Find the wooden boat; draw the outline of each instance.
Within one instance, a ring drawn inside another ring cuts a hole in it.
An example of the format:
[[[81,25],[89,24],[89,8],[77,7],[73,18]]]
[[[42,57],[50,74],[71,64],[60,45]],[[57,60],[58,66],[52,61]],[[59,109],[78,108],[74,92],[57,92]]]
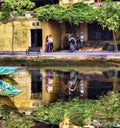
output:
[[[10,84],[2,80],[0,80],[0,95],[5,96],[13,96],[17,95],[22,92],[22,91],[16,88]]]
[[[7,75],[12,73],[18,70],[19,68],[20,67],[16,67],[4,66],[0,66],[0,75]]]

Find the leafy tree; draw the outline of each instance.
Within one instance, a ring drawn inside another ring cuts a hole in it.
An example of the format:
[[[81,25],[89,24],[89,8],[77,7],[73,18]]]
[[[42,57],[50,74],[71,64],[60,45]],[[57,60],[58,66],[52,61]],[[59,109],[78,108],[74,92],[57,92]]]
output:
[[[97,18],[98,23],[104,28],[108,28],[109,31],[110,29],[113,33],[113,37],[115,45],[116,51],[117,53],[118,51],[117,44],[116,40],[115,33],[116,32],[120,29],[120,5],[118,3],[109,1],[105,1],[107,2],[104,2],[102,6],[98,9],[98,13],[99,11]]]
[[[42,6],[34,10],[33,16],[34,15],[36,18],[37,16],[39,20],[42,21],[47,21],[51,19],[53,20],[60,21],[63,19],[64,11],[65,13],[65,8],[57,4],[55,5],[48,5]]]
[[[46,5],[38,8],[34,10],[34,15],[36,18],[37,16],[40,21],[47,21],[51,19],[53,20],[60,21],[62,20],[65,21],[72,23],[77,25],[82,22],[93,22],[95,20],[96,14],[95,16],[96,12],[95,9],[92,8],[92,7],[85,3],[81,2],[78,3],[76,3],[71,6],[67,7],[63,7],[59,5]]]
[[[17,18],[17,17],[23,13],[24,12],[33,8],[35,4],[32,2],[29,1],[31,0],[5,0],[5,1],[2,5],[2,13],[0,18],[3,23],[6,23],[11,22],[12,24],[12,54],[14,54],[14,29],[15,25],[14,27],[14,22]]]
[[[93,22],[95,20],[96,16],[96,9],[93,9],[90,5],[83,2],[78,2],[80,3],[76,3],[71,6],[67,7],[63,7],[59,5],[46,5],[38,8],[34,10],[34,13],[33,13],[35,17],[36,17],[41,21],[47,21],[53,19],[51,20],[55,20],[59,22],[62,21],[66,21],[70,23],[75,25],[79,25],[80,23],[87,22]],[[61,34],[61,30],[60,28],[60,32]]]
[[[66,18],[64,19],[71,23],[78,25],[81,23],[85,22],[86,23],[94,22],[96,19],[97,10],[92,7],[88,4],[83,2],[79,2],[79,3],[72,4],[74,5],[70,7],[69,6],[66,12],[64,17]]]

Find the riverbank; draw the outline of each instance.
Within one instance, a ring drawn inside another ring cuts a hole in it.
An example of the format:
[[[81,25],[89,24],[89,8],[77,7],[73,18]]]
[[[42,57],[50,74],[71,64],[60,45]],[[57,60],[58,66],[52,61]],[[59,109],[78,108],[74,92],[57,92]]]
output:
[[[3,66],[3,65],[6,66],[15,66],[13,65],[20,66],[83,66],[87,65],[92,66],[120,66],[120,57],[113,57],[115,58],[111,57],[107,58],[95,57],[35,57],[37,56],[33,57],[34,56],[24,57],[13,56],[11,57],[0,57],[0,65]]]
[[[6,65],[12,66],[16,65],[17,66],[83,66],[87,65],[92,66],[111,66],[120,66],[120,55],[112,52],[76,52],[72,53],[65,51],[61,52],[57,52],[47,53],[42,53],[38,55],[36,55],[36,53],[30,55],[26,55],[25,52],[17,52],[13,55],[7,52],[0,52],[0,65],[1,65],[8,66]]]

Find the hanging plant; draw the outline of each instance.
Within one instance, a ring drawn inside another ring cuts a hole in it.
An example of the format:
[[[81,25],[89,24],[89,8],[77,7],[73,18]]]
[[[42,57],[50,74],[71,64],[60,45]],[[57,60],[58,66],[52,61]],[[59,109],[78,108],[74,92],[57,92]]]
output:
[[[61,21],[66,21],[70,23],[76,24],[77,25],[81,23],[82,22],[92,22],[96,20],[96,14],[97,14],[95,9],[88,4],[83,2],[80,2],[73,4],[73,6],[65,7],[63,7],[57,4],[53,5],[46,5],[38,8],[33,11],[33,15],[39,19],[41,21],[49,21],[49,19],[51,24],[51,20],[53,20],[57,21],[61,23]]]
[[[33,15],[39,19],[41,21],[47,21],[51,20],[49,21],[53,20],[58,21],[62,20],[62,18],[64,14],[65,11],[63,10],[66,9],[59,5],[46,5],[41,7],[40,7],[36,9],[33,11]]]

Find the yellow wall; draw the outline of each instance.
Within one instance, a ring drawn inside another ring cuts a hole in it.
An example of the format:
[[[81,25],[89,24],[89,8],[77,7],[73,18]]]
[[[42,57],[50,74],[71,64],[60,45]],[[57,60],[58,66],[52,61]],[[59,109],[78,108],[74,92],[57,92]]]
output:
[[[33,21],[34,22],[38,22],[40,21],[30,20],[21,20],[19,21],[15,21],[15,25],[14,46],[14,51],[26,51],[27,48],[31,46],[31,35],[30,30],[33,29],[42,29],[42,46],[41,51],[43,51],[44,52],[46,48],[46,37],[47,35],[51,35],[53,36],[54,48],[55,52],[56,51],[58,47],[59,49],[59,45],[60,43],[62,47],[66,42],[64,40],[65,37],[70,37],[70,34],[65,32],[65,23],[59,23],[56,21],[55,21],[52,23],[48,22],[50,21],[44,22],[40,22],[40,25],[38,26],[32,26]],[[11,23],[4,24],[0,23],[0,51],[11,51],[12,49],[12,28]],[[80,36],[80,32],[84,32],[85,38],[85,42],[89,41],[88,40],[88,34],[87,25],[86,23],[82,23],[76,28],[76,32],[74,33],[73,33],[75,37],[79,37]],[[120,38],[120,33],[116,33],[116,39]]]
[[[41,51],[43,51],[44,52],[46,48],[46,37],[47,35],[51,35],[53,36],[54,50],[56,51],[59,46],[60,42],[62,45],[65,36],[69,36],[65,31],[65,24],[63,23],[61,24],[55,21],[52,23],[48,22],[50,21],[45,22],[41,22],[40,25],[41,26],[32,26],[32,23],[35,22],[39,21],[35,19],[29,19],[22,18],[24,19],[18,19],[18,20],[14,22],[15,26],[14,40],[13,49],[15,51],[26,51],[27,48],[31,46],[31,36],[30,29],[42,29],[42,46]],[[12,24],[10,23],[4,24],[0,22],[0,34],[1,32],[0,39],[0,51],[11,51],[12,49]],[[80,0],[60,0],[60,2],[61,6],[64,2],[64,4],[71,3],[73,4],[74,3],[82,1]],[[80,27],[79,30],[75,35],[80,36],[80,31],[85,31],[85,40],[87,40],[87,36],[86,29],[82,30],[84,29]]]
[[[59,0],[59,4],[62,6],[69,6],[75,3],[80,2],[90,3],[94,3],[94,0]]]
[[[14,51],[25,51],[25,49],[29,47],[30,39],[30,27],[31,21],[26,20],[22,20],[20,21],[16,21],[14,22],[15,24],[14,43]],[[0,41],[0,50],[3,51],[11,51],[12,45],[12,27],[11,23],[4,24],[0,23],[0,34],[1,32]]]
[[[55,50],[58,47],[60,38],[59,30],[59,26],[58,22],[51,23],[47,22],[44,22],[40,23],[40,26],[32,26],[33,21],[34,22],[38,22],[37,21],[31,20],[19,20],[14,22],[15,26],[14,41],[14,51],[24,51],[29,47],[31,46],[31,38],[30,29],[42,29],[42,51],[45,51],[46,43],[45,44],[46,36],[48,35],[52,35],[53,37],[54,44]],[[0,41],[0,50],[3,51],[11,51],[12,49],[12,27],[11,23],[4,24],[0,23],[0,34],[1,32]]]
[[[58,48],[60,36],[59,29],[60,31],[59,24],[59,23],[55,21],[52,22],[54,23],[50,23],[49,21],[47,22],[42,22],[42,26],[43,38],[43,51],[45,51],[46,47],[46,42],[45,44],[46,40],[46,36],[51,35],[52,35],[53,39],[54,46],[54,50],[56,50],[57,46]]]

